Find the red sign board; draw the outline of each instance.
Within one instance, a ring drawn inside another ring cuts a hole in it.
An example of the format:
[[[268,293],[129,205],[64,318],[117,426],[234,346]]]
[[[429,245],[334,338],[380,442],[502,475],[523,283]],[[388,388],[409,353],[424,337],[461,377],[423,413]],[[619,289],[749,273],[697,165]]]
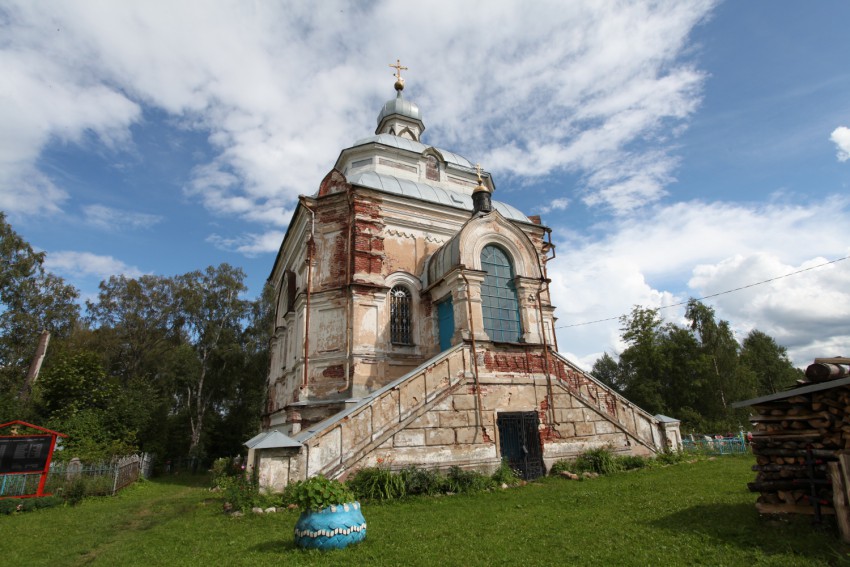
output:
[[[35,436],[24,436],[0,437],[0,474],[41,472],[45,468],[50,451],[51,443],[53,436],[49,435],[39,435]]]
[[[14,421],[0,425],[0,429],[10,428],[14,434],[21,427],[44,432],[43,434],[0,436],[0,474],[27,474],[40,473],[41,477],[36,494],[22,495],[17,497],[44,496],[43,491],[57,437],[67,437],[64,434],[20,421]]]

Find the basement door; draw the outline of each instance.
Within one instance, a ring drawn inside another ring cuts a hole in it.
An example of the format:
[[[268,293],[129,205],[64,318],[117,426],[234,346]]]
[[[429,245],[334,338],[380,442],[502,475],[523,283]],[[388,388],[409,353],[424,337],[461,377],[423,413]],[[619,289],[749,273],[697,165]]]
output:
[[[538,431],[539,420],[537,412],[511,412],[499,413],[497,420],[502,460],[507,460],[510,467],[518,472],[523,480],[531,480],[543,476],[545,472],[542,456],[542,449]]]

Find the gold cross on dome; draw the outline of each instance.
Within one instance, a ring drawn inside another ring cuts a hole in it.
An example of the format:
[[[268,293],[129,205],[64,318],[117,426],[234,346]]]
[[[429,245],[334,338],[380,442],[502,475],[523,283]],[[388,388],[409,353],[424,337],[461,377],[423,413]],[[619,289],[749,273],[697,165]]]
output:
[[[408,67],[405,67],[400,64],[400,59],[397,59],[397,63],[395,65],[391,64],[389,64],[390,67],[396,69],[396,73],[394,75],[399,81],[403,81],[402,77],[401,76],[401,70],[408,70]]]
[[[482,183],[481,170],[482,172],[480,164],[477,163],[475,167],[479,183]]]

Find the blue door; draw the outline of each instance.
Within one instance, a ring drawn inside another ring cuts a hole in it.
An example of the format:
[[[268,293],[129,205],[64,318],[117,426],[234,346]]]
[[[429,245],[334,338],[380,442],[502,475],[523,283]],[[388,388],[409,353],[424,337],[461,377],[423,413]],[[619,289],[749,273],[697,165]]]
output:
[[[438,314],[439,341],[441,351],[446,350],[452,346],[451,341],[455,329],[454,320],[453,305],[451,297],[437,304]]]

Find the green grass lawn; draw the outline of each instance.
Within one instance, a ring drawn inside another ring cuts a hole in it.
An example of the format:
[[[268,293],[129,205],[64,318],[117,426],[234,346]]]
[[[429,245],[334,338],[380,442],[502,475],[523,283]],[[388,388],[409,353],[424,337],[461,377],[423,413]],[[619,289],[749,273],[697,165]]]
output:
[[[363,506],[369,529],[366,541],[347,550],[324,553],[294,549],[292,533],[297,511],[230,519],[221,512],[221,498],[182,476],[138,484],[116,497],[89,499],[77,507],[54,508],[0,518],[0,564],[13,566],[62,565],[401,565],[640,565],[772,565],[781,566],[850,564],[850,549],[839,544],[833,524],[815,529],[807,518],[780,520],[759,517],[754,508],[755,495],[748,492],[745,484],[753,478],[751,457],[723,457],[715,460],[621,473],[581,482],[550,478],[515,489],[467,496],[449,496]]]

